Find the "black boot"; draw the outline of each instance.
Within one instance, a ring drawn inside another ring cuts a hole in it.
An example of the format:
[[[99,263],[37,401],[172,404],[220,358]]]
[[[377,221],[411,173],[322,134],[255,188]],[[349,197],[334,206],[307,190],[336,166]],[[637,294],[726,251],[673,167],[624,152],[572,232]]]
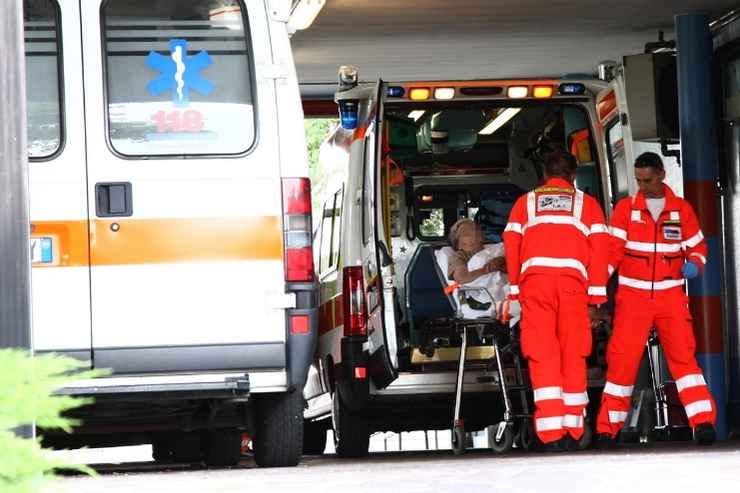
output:
[[[716,433],[714,427],[709,423],[702,423],[693,429],[694,442],[699,445],[708,446],[713,444],[716,439]]]
[[[610,450],[616,448],[616,438],[608,434],[604,433],[599,433],[596,438],[595,445],[598,450]]]
[[[545,452],[561,452],[566,451],[568,435],[565,436],[555,441],[541,444],[541,450]]]

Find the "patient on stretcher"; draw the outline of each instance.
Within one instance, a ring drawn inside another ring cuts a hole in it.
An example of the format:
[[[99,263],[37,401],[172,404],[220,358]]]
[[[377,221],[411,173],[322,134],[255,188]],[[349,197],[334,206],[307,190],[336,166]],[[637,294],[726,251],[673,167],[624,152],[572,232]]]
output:
[[[482,233],[479,226],[469,219],[461,219],[452,226],[449,237],[452,248],[444,247],[436,253],[442,271],[448,273],[448,282],[456,283],[465,288],[479,288],[468,292],[463,297],[464,301],[460,309],[464,318],[477,318],[483,316],[502,317],[504,311],[514,318],[518,318],[518,306],[510,307],[507,299],[509,292],[508,278],[505,271],[505,261],[503,244],[484,245]]]

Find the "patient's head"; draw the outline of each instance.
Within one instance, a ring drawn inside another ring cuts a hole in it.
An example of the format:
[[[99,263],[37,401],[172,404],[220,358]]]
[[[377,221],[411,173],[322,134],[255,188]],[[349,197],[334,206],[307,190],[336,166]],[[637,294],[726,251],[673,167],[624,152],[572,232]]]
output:
[[[483,247],[483,234],[480,226],[471,219],[466,218],[458,220],[451,228],[449,235],[450,243],[455,250],[461,250],[474,253],[480,251]]]

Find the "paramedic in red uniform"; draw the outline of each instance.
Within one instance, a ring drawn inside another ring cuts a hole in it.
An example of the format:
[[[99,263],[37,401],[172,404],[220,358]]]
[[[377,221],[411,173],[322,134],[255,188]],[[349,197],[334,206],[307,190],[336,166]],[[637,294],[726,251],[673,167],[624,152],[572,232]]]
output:
[[[591,352],[590,310],[606,301],[607,257],[609,236],[602,209],[594,198],[576,189],[574,185],[577,163],[571,154],[559,152],[550,156],[545,166],[545,184],[519,198],[512,210],[504,234],[504,242],[512,299],[519,299],[522,311],[521,328],[522,351],[528,361],[536,408],[534,422],[536,434],[549,450],[572,449],[583,434],[585,410],[588,403],[586,358]]]
[[[607,378],[597,422],[598,443],[601,448],[609,448],[626,420],[638,368],[651,328],[655,327],[671,373],[697,442],[710,445],[715,439],[716,408],[695,357],[695,339],[683,281],[700,275],[706,263],[707,247],[696,216],[690,204],[678,196],[664,183],[665,171],[660,157],[651,151],[639,155],[635,163],[635,175],[639,191],[633,196],[622,199],[615,208],[610,227],[609,272],[618,271],[618,278],[613,331],[607,349]]]

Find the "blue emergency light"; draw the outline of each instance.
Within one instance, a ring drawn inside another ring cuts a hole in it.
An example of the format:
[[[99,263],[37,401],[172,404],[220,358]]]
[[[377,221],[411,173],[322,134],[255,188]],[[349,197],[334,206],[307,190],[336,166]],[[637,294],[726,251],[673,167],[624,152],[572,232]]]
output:
[[[342,128],[349,130],[353,130],[357,127],[358,121],[358,109],[359,105],[357,100],[340,100],[338,103],[339,109],[340,121]]]
[[[559,85],[559,93],[562,95],[581,95],[585,93],[585,85],[581,83],[564,83]]]
[[[399,98],[404,96],[405,90],[402,86],[389,86],[387,89],[386,93],[388,97],[392,97]]]

